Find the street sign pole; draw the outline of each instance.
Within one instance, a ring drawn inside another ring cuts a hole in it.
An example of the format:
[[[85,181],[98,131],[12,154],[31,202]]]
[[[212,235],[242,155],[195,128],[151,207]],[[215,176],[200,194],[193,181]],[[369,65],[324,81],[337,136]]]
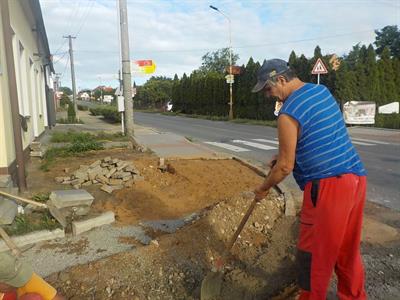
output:
[[[317,78],[317,85],[321,84],[320,83],[320,73],[318,73]]]

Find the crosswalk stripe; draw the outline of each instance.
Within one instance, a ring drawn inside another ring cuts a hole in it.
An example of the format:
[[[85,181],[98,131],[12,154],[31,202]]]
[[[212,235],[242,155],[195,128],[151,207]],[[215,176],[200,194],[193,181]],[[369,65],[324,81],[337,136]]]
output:
[[[206,142],[204,143],[219,147],[223,148],[236,152],[244,152],[249,151],[251,150],[240,147],[224,143],[216,142]]]
[[[375,146],[375,144],[366,143],[362,142],[354,141],[353,139],[352,143],[354,144],[368,146]]]
[[[272,146],[268,146],[263,144],[252,142],[241,140],[234,140],[231,142],[243,144],[249,146],[260,149],[265,150],[270,150],[277,149],[277,148]]]
[[[390,143],[386,142],[379,141],[366,139],[354,138],[351,139],[354,140],[363,142],[379,144],[386,145],[390,145]]]
[[[270,143],[274,144],[279,145],[279,142],[275,140],[259,139],[251,139],[254,141],[269,143]]]

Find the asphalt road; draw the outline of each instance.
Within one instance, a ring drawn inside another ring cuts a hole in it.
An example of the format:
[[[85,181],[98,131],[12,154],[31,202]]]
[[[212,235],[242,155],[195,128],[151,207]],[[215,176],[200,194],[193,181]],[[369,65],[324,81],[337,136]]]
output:
[[[168,116],[159,114],[135,112],[134,116],[136,124],[152,127],[162,131],[167,131],[182,135],[195,142],[200,143],[217,151],[233,154],[255,162],[265,164],[278,151],[277,133],[275,128],[262,126],[238,124],[227,122],[213,121],[175,116]],[[393,209],[400,211],[400,131],[353,127],[349,129],[354,145],[357,149],[368,172],[368,188],[367,199]],[[296,186],[292,177],[286,181],[292,188]]]

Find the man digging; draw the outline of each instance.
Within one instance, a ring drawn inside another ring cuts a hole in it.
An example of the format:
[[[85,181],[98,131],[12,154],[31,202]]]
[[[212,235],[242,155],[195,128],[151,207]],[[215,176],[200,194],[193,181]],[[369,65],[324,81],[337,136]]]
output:
[[[363,212],[366,194],[366,172],[347,132],[345,124],[336,101],[325,86],[302,82],[284,60],[272,59],[263,63],[257,75],[257,83],[252,91],[257,92],[263,91],[267,97],[274,97],[283,103],[278,115],[279,154],[274,158],[278,161],[263,183],[255,189],[256,200],[265,198],[270,188],[279,183],[292,172],[297,183],[304,192],[300,221],[300,231],[298,243],[299,283],[301,289],[300,300],[311,299],[325,299],[333,269],[338,276],[338,299],[366,299],[364,284],[364,270],[360,253],[360,241]]]

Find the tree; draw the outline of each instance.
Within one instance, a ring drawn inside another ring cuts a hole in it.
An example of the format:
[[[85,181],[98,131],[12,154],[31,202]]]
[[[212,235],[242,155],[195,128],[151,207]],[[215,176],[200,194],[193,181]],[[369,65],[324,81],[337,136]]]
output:
[[[394,26],[385,26],[381,31],[377,30],[375,31],[376,35],[375,41],[374,43],[377,47],[376,51],[378,55],[381,55],[384,50],[385,47],[388,47],[390,51],[390,55],[396,58],[400,58],[400,32],[398,29],[397,25],[392,25]]]
[[[229,67],[230,61],[230,49],[228,48],[223,48],[213,52],[207,52],[202,58],[202,64],[199,70],[204,73],[211,72],[215,72],[224,73],[226,68]],[[239,58],[239,54],[232,53],[232,65],[235,65]]]
[[[173,83],[172,79],[166,77],[160,76],[157,77],[153,76],[142,86],[137,88],[137,94],[134,99],[136,105],[140,107],[147,108],[162,108],[171,100]]]
[[[389,103],[396,100],[397,92],[396,94],[397,89],[395,83],[396,77],[392,62],[390,58],[390,51],[389,47],[385,47],[381,54],[381,58],[378,62],[378,66],[381,78],[380,84],[382,91],[380,101],[378,102],[380,105],[384,104]]]
[[[71,88],[67,87],[59,87],[59,91],[65,93],[63,94],[72,95],[72,91]]]

